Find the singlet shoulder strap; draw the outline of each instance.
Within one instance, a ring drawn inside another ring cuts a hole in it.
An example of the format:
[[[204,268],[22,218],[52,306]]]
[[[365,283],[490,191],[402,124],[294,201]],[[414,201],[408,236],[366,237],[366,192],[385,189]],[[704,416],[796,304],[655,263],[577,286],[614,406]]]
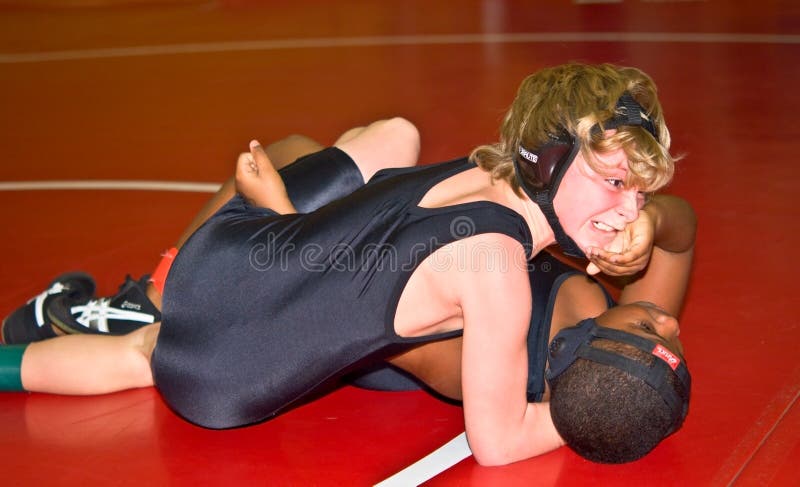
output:
[[[438,163],[410,167],[398,168],[385,168],[380,170],[373,175],[368,182],[373,183],[399,175],[417,173],[424,177],[430,178],[431,184],[428,189],[440,181],[456,173],[475,167],[475,164],[470,162],[466,157]],[[438,171],[439,175],[431,177],[429,173]]]
[[[529,402],[540,402],[545,390],[545,372],[547,357],[547,350],[555,302],[561,286],[571,277],[577,275],[583,275],[583,272],[560,261],[546,252],[541,252],[529,263],[529,274],[532,293],[532,302],[533,308],[528,338],[528,346],[529,364],[527,393]],[[606,299],[606,304],[610,307],[615,304],[611,296],[603,285],[595,281],[602,291]]]

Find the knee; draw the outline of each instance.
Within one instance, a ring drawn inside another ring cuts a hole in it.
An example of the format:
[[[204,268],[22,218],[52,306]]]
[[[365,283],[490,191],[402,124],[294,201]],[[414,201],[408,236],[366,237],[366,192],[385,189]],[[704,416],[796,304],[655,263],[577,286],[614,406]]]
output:
[[[333,146],[339,146],[355,138],[365,131],[367,127],[361,126],[357,126],[347,130],[338,137],[334,142]]]
[[[362,129],[353,129],[344,134],[334,145],[349,155],[359,168],[365,181],[369,180],[377,171],[389,167],[408,167],[416,164],[420,148],[420,139],[418,130],[412,123],[402,117],[397,117],[374,122]]]
[[[156,323],[141,328],[123,337],[129,344],[128,348],[131,358],[128,362],[131,366],[131,376],[134,383],[133,387],[153,386],[153,379],[151,366],[152,356],[160,328],[160,323]]]
[[[419,131],[413,123],[402,117],[395,117],[384,121],[384,125],[383,129],[390,132],[396,148],[396,153],[397,158],[394,162],[398,165],[403,166],[412,166],[416,165],[418,158],[421,144]]]
[[[381,149],[389,148],[393,157],[391,161],[391,166],[411,166],[416,165],[420,150],[420,133],[416,126],[408,120],[402,117],[395,117],[387,119],[378,120],[365,127],[355,127],[346,131],[335,141],[334,146],[348,148],[362,140],[367,144],[371,141],[379,141]]]
[[[398,134],[398,137],[404,138],[408,143],[419,142],[419,132],[416,126],[412,122],[405,118],[401,117],[395,117],[381,121],[389,129]]]

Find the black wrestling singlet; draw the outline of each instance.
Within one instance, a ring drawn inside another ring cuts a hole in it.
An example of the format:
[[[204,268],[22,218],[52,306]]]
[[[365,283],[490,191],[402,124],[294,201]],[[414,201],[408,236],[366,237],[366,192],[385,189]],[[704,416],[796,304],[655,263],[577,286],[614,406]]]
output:
[[[453,241],[483,233],[501,233],[518,240],[526,250],[532,245],[529,230],[521,216],[502,205],[481,201],[440,208],[422,208],[416,205],[430,188],[448,177],[475,166],[463,159],[443,164],[383,172],[354,193],[308,214],[278,215],[270,210],[253,208],[236,197],[192,236],[176,258],[166,283],[162,326],[153,358],[154,381],[167,402],[186,419],[209,428],[233,427],[267,419],[326,383],[359,366],[379,361],[416,343],[455,336],[461,331],[425,337],[403,338],[395,334],[393,324],[396,308],[405,284],[418,265],[431,253]]]

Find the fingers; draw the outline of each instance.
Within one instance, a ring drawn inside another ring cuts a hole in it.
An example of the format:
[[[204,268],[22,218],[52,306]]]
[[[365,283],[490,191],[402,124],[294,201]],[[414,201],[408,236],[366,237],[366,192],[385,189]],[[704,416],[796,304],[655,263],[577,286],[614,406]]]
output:
[[[654,238],[654,230],[651,219],[647,216],[646,212],[640,212],[640,217],[635,221],[628,224],[625,229],[619,232],[612,241],[604,248],[590,248],[587,252],[587,256],[594,265],[587,268],[587,272],[597,269],[608,275],[632,275],[646,268],[649,262]]]
[[[626,265],[638,260],[647,255],[647,252],[642,252],[642,249],[638,247],[632,247],[619,252],[615,252],[597,248],[591,248],[588,257],[591,259],[596,259],[604,261],[610,264]]]
[[[595,275],[601,272],[601,270],[594,262],[590,262],[587,266],[586,269],[586,273],[591,276]]]
[[[587,268],[587,272],[591,275],[601,272],[610,276],[623,276],[636,274],[645,268],[647,264],[647,261],[642,262],[638,261],[634,262],[630,265],[623,266],[614,264],[599,260],[592,261]],[[592,271],[596,271],[593,274]]]
[[[638,247],[629,249],[622,253],[616,253],[607,251],[602,249],[590,248],[588,255],[591,264],[587,268],[587,272],[591,275],[601,272],[608,275],[617,276],[634,274],[644,269],[647,265],[649,261],[649,251],[642,252],[641,248]]]

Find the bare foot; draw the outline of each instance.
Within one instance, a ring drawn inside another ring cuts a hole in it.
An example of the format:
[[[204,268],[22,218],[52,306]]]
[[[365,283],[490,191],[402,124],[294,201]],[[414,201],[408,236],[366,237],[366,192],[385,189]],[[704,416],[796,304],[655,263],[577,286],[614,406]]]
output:
[[[237,162],[235,181],[237,191],[247,199],[255,206],[269,208],[281,214],[297,212],[286,194],[286,189],[280,176],[274,168],[266,153],[258,142],[254,140],[250,144],[250,153],[242,153]]]

